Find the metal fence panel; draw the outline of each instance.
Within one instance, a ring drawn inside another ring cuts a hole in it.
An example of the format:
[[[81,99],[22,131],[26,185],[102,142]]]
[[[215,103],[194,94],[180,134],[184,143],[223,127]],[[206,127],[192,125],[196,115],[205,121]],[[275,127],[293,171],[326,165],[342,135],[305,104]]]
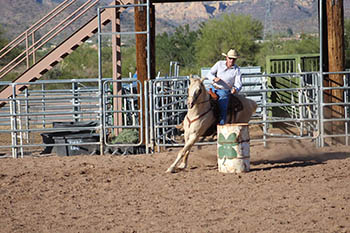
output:
[[[266,143],[271,140],[283,138],[300,139],[311,139],[318,129],[319,116],[318,111],[318,91],[317,87],[318,77],[317,73],[306,73],[302,74],[273,74],[274,79],[297,80],[301,85],[300,87],[286,88],[275,88],[266,82],[272,75],[254,74],[250,74],[244,75],[243,79],[247,79],[246,85],[241,92],[241,94],[256,101],[258,105],[258,110],[250,122],[251,125],[262,128],[261,135],[253,137],[252,141],[262,142]],[[153,118],[152,122],[154,127],[153,142],[158,146],[182,146],[183,142],[180,136],[182,134],[174,127],[178,124],[182,122],[187,111],[186,100],[187,102],[187,89],[189,82],[188,77],[182,77],[178,78],[165,78],[151,81],[152,85],[152,97],[151,95]],[[285,95],[288,94],[290,101],[271,101],[271,96],[276,96]],[[284,127],[284,131],[276,131],[276,127]],[[203,142],[199,144],[212,144],[212,142]],[[285,114],[278,114],[281,112]]]
[[[64,154],[65,147],[73,154],[80,150],[94,148],[87,153],[96,154],[103,153],[104,147],[109,146],[115,150],[122,147],[133,147],[141,145],[144,139],[144,120],[139,103],[143,100],[143,90],[140,82],[134,79],[123,79],[116,81],[108,79],[103,80],[103,87],[99,89],[100,79],[53,80],[24,83],[9,83],[1,82],[0,86],[4,87],[11,86],[15,90],[18,84],[28,86],[20,95],[14,95],[9,99],[0,100],[2,104],[0,111],[0,134],[3,139],[0,143],[0,153],[6,156],[10,153],[14,157],[22,157],[28,154],[36,155],[53,153],[55,149]],[[113,85],[120,85],[120,93],[113,94]],[[128,141],[132,137],[136,137],[136,141]],[[77,137],[87,137],[86,140]],[[121,137],[127,141],[120,141]],[[114,102],[121,105],[113,105]],[[84,133],[89,135],[80,135]]]
[[[183,146],[182,134],[175,126],[182,122],[187,112],[187,92],[189,84],[189,77],[169,77],[146,81],[143,86],[138,80],[133,79],[109,80],[90,79],[86,80],[52,80],[27,83],[17,83],[0,82],[0,87],[11,87],[14,94],[18,84],[29,87],[19,94],[7,99],[0,99],[1,104],[0,113],[0,155],[7,157],[9,153],[13,157],[29,155],[38,155],[50,147],[59,146],[69,147],[73,150],[83,146],[92,146],[96,149],[90,153],[97,153],[106,147],[114,149],[110,153],[124,153],[131,148],[146,149],[133,152],[148,152],[163,146]],[[254,83],[258,83],[260,87],[246,88],[240,93],[249,98],[259,96],[258,107],[260,111],[254,115],[250,122],[252,133],[251,142],[263,143],[267,146],[268,141],[292,139],[302,140],[306,139],[315,140],[318,146],[331,145],[334,139],[340,139],[344,144],[349,145],[349,116],[350,112],[349,101],[349,82],[350,72],[324,73],[324,75],[342,75],[345,83],[335,87],[324,87],[319,73],[311,72],[305,73],[254,75]],[[45,141],[49,135],[59,138],[69,127],[69,131],[81,131],[88,132],[98,140],[88,141],[82,141],[72,138],[62,141]],[[295,80],[301,85],[292,87],[276,88],[267,82],[272,76],[274,79]],[[325,94],[340,91],[344,94],[339,100],[332,102],[325,102]],[[343,111],[343,114],[333,115],[324,115],[326,110],[335,106]],[[199,144],[212,144],[216,141],[204,141]],[[337,126],[341,130],[333,130],[328,125]],[[288,97],[288,102],[282,99]]]
[[[53,146],[53,137],[57,137],[62,136],[63,132],[95,132],[99,127],[100,112],[99,105],[99,94],[98,89],[93,86],[98,86],[98,80],[67,80],[41,81],[25,83],[0,83],[0,86],[5,87],[11,86],[13,90],[12,96],[8,99],[2,99],[3,106],[0,109],[0,120],[1,124],[0,135],[11,133],[11,143],[6,142],[5,138],[0,147],[2,150],[11,149],[12,157],[16,157],[31,153],[40,153],[42,147],[49,148]],[[28,87],[20,94],[16,95],[15,90],[19,85],[24,85]],[[98,145],[100,142],[88,143],[81,141],[79,145]],[[90,124],[82,125],[81,122],[93,122],[97,124]],[[49,135],[51,136],[49,144],[44,139]],[[68,143],[57,143],[56,146],[70,145]],[[63,126],[69,122],[72,124]],[[80,122],[78,125],[74,123]]]

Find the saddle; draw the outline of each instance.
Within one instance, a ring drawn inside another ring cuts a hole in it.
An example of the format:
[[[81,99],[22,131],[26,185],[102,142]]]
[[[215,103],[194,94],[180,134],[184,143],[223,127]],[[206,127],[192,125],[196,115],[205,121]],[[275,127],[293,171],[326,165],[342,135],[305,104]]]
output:
[[[227,110],[226,123],[235,123],[236,121],[237,113],[243,110],[243,105],[242,103],[236,95],[230,93],[229,98],[228,108]],[[211,95],[210,101],[216,121],[210,126],[203,136],[208,136],[212,135],[216,133],[217,127],[218,122],[219,124],[220,114],[220,110],[218,102],[218,98],[213,98]]]
[[[242,103],[236,95],[232,94],[231,94],[229,98],[229,102],[227,112],[226,123],[235,123],[237,119],[236,120],[237,114],[237,113],[243,110],[243,105]]]

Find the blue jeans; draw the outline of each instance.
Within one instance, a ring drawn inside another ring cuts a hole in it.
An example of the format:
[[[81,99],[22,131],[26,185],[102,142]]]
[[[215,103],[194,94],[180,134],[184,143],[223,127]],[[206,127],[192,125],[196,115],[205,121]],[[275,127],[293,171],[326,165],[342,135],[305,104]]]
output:
[[[229,100],[230,90],[216,89],[212,86],[209,88],[212,88],[213,92],[214,92],[219,96],[218,101],[220,112],[220,116],[219,123],[220,125],[224,125],[226,122],[227,109]]]

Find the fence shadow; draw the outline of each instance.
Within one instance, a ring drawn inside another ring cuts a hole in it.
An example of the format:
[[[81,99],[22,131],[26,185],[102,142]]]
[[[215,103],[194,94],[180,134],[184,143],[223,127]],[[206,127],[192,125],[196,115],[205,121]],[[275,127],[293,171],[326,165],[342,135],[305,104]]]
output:
[[[340,160],[350,158],[350,152],[320,152],[307,155],[298,155],[292,154],[288,155],[284,154],[282,159],[262,159],[251,161],[251,165],[256,166],[260,165],[265,164],[270,166],[262,168],[252,168],[251,171],[268,170],[280,168],[305,167],[322,164],[330,160]]]

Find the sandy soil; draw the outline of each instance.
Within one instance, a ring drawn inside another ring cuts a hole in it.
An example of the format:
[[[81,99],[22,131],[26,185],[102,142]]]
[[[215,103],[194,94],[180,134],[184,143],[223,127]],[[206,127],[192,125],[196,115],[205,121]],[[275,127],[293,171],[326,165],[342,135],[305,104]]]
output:
[[[281,143],[265,148],[260,145],[251,145],[251,172],[236,174],[225,174],[217,172],[216,159],[216,146],[204,146],[194,148],[189,161],[189,169],[173,174],[164,173],[175,157],[177,149],[151,155],[106,156],[77,156],[63,157],[53,155],[45,157],[26,157],[22,159],[5,158],[0,160],[0,232],[154,232],[344,232],[350,232],[350,148],[342,146],[318,149],[309,143],[299,143],[294,141],[289,143]]]

